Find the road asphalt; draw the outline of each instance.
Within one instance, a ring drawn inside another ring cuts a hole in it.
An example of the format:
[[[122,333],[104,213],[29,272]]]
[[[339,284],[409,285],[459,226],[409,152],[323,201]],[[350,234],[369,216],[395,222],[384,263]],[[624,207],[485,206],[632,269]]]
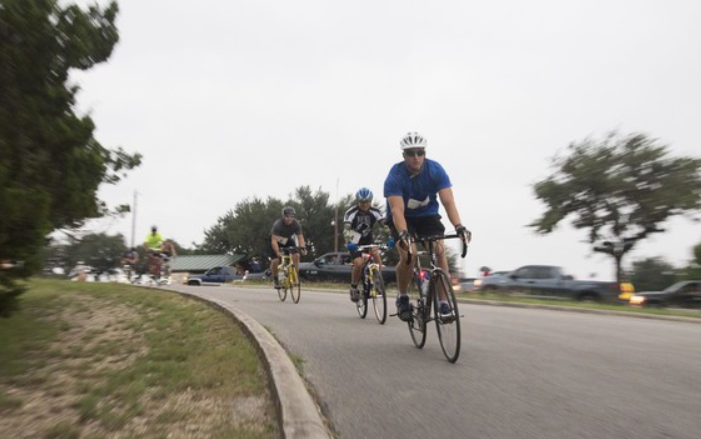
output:
[[[285,439],[333,439],[323,420],[319,407],[309,392],[302,378],[286,352],[273,336],[260,324],[241,310],[230,304],[216,299],[202,297],[179,290],[180,293],[209,303],[230,314],[239,322],[259,350],[264,361],[267,365],[273,388],[271,390],[277,399],[279,412],[281,416],[281,428]],[[502,306],[556,310],[583,313],[590,313],[642,318],[689,322],[701,324],[701,319],[671,316],[632,313],[620,311],[570,307],[565,306],[466,299],[461,299],[460,303],[466,303],[493,306]]]

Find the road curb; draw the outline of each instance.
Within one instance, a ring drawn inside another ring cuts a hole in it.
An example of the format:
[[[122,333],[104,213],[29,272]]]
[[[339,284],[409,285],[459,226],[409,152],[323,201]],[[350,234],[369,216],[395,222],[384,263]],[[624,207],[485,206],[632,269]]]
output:
[[[215,299],[179,291],[179,293],[208,303],[232,315],[242,328],[247,333],[258,349],[264,362],[272,384],[272,392],[276,400],[281,421],[280,428],[285,439],[331,439],[332,437],[325,426],[321,416],[319,408],[310,394],[298,372],[287,353],[273,336],[258,322],[240,310],[228,303]]]

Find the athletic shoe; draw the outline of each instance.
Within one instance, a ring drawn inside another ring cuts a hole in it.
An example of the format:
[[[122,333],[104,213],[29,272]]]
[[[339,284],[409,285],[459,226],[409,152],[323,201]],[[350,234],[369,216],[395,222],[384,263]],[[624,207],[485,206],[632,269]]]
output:
[[[439,307],[439,311],[440,317],[442,322],[447,323],[449,323],[455,320],[455,315],[449,304],[445,302],[442,302]]]
[[[412,320],[412,312],[413,308],[410,302],[409,295],[398,295],[396,300],[397,314],[400,320],[408,322]]]

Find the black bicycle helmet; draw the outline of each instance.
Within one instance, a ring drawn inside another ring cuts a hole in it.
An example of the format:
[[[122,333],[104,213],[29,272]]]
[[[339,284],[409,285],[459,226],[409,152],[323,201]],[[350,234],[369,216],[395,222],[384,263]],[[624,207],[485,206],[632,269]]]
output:
[[[287,206],[283,208],[282,213],[283,216],[296,216],[296,212],[294,208],[291,206]]]

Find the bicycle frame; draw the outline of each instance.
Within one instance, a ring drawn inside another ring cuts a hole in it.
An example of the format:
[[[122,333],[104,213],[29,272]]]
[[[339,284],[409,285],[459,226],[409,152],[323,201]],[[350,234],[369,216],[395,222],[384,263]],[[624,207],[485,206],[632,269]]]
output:
[[[292,254],[307,247],[293,246],[295,247],[283,247],[279,249],[282,255],[278,269],[279,288],[278,293],[281,301],[285,300],[289,290],[290,292],[294,303],[299,303],[301,292],[301,286],[299,280],[298,268],[294,264],[292,258]],[[282,280],[280,278],[282,274]]]
[[[412,318],[408,325],[412,339],[417,348],[422,348],[426,342],[427,324],[434,320],[440,344],[446,358],[452,363],[456,362],[460,352],[460,316],[458,306],[449,276],[440,266],[435,246],[437,241],[453,238],[461,238],[460,234],[428,236],[410,240],[407,263],[413,264],[412,284],[415,288]],[[419,256],[421,254],[428,254],[430,259],[429,278],[425,280],[424,271]],[[413,252],[414,244],[418,241],[426,248],[426,252]],[[441,300],[449,305],[450,312],[446,314],[440,313]],[[467,244],[463,240],[462,258],[467,253]]]
[[[363,286],[363,294],[356,304],[357,311],[361,318],[365,318],[367,314],[367,310],[368,300],[372,300],[374,312],[377,319],[380,324],[384,324],[387,316],[386,305],[387,299],[384,285],[384,281],[382,277],[380,264],[376,262],[373,255],[375,250],[385,251],[388,247],[376,244],[359,246],[358,250],[361,252],[361,256],[364,260],[360,279]]]

